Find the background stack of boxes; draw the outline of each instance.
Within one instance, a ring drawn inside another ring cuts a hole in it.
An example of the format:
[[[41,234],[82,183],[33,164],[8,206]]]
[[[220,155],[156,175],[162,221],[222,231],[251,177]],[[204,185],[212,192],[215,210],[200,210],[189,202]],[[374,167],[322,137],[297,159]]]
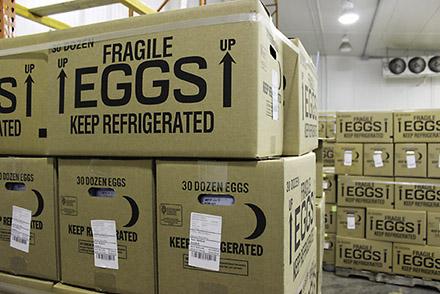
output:
[[[2,41],[0,53],[0,96],[9,103],[1,104],[1,153],[10,157],[0,158],[0,271],[0,286],[8,287],[13,284],[55,293],[91,293],[97,291],[116,293],[188,293],[196,289],[200,293],[319,293],[318,265],[317,223],[315,214],[316,168],[315,156],[311,151],[317,147],[316,69],[299,40],[289,40],[274,27],[259,0],[248,0],[175,11]],[[167,30],[157,32],[161,24]],[[243,18],[245,14],[261,16]]]
[[[440,151],[436,147],[440,140],[440,113],[429,111],[404,111],[402,112],[342,112],[337,114],[337,130],[335,150],[335,169],[338,176],[337,215],[336,267],[363,270],[432,279],[437,279],[439,272],[436,264],[440,254],[440,249],[438,241],[440,220],[436,212],[440,206],[440,181],[435,179],[440,171],[439,161]]]
[[[336,113],[326,112],[320,112],[319,117],[319,139],[323,147],[323,171],[320,176],[322,179],[322,186],[325,196],[325,213],[324,217],[325,225],[325,238],[324,247],[323,268],[328,271],[333,271],[335,263],[336,228],[336,206],[337,184],[337,176],[335,173],[334,148],[335,144],[336,118]]]

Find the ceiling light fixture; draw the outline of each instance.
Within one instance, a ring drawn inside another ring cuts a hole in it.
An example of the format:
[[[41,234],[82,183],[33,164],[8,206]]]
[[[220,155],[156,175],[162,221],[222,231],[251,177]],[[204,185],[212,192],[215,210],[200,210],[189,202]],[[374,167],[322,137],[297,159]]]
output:
[[[342,7],[342,13],[338,20],[341,24],[345,25],[349,25],[353,24],[358,21],[359,17],[359,15],[358,14],[354,12],[354,5],[352,1],[350,0],[344,0]]]
[[[342,42],[339,47],[340,52],[344,53],[348,53],[352,51],[352,46],[349,41],[349,39],[347,35],[344,35],[342,39]]]

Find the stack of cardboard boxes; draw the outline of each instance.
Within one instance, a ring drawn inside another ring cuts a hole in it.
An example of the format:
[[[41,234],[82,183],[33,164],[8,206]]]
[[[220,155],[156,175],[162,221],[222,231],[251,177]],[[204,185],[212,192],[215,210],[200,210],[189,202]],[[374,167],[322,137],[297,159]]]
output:
[[[337,176],[335,173],[334,149],[335,143],[336,119],[336,113],[328,112],[319,112],[319,139],[323,147],[323,170],[319,177],[322,181],[322,187],[325,197],[324,224],[324,246],[323,266],[325,270],[330,271],[334,270],[335,260],[336,226],[336,204],[337,182]]]
[[[337,114],[337,131],[335,151],[335,170],[338,175],[336,265],[338,267],[366,270],[433,279],[439,274],[434,265],[440,253],[440,249],[438,241],[440,220],[436,211],[440,205],[438,176],[440,151],[436,147],[440,140],[440,113],[433,111],[406,111],[402,112],[342,112]]]
[[[315,206],[316,190],[316,157],[311,151],[317,147],[316,69],[299,40],[289,40],[276,30],[260,1],[246,0],[162,13],[3,41],[0,52],[0,97],[9,103],[1,103],[1,154],[12,156],[0,158],[0,187],[4,196],[0,201],[0,270],[7,274],[0,276],[0,285],[29,285],[44,292],[67,293],[90,293],[94,291],[114,293],[280,293],[319,293]]]

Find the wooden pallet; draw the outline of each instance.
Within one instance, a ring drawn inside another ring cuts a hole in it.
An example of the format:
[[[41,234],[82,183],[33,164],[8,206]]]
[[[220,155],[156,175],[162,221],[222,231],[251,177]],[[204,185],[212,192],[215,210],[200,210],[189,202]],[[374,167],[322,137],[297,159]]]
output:
[[[350,269],[348,268],[335,267],[335,274],[339,276],[346,277],[359,277],[367,279],[374,282],[378,282],[397,285],[409,287],[414,287],[418,286],[423,287],[434,289],[440,292],[440,281],[432,280],[425,280],[421,278],[385,273],[374,272],[365,270]]]

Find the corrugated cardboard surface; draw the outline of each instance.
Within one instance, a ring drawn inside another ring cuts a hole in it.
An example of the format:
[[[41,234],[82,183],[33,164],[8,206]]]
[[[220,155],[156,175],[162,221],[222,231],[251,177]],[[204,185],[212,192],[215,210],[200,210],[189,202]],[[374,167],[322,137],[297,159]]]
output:
[[[333,265],[335,264],[336,240],[336,234],[328,233],[325,234],[324,249],[324,253],[323,262],[324,264]]]
[[[23,54],[0,57],[0,61],[1,65],[0,70],[0,98],[2,101],[0,108],[0,154],[29,155],[42,155],[47,154],[47,150],[46,146],[47,140],[46,135],[47,129],[47,102],[48,98],[47,91],[47,53],[29,53]],[[23,45],[27,42],[15,42],[16,45]],[[0,44],[4,46],[3,39]]]
[[[399,144],[395,144],[395,165],[394,169],[395,173],[395,176],[402,177],[427,177],[427,144],[420,143],[416,144],[410,143],[401,143]],[[408,168],[407,161],[407,154],[414,154],[416,158],[416,168]]]
[[[321,285],[318,279],[318,271],[316,251],[317,245],[316,238],[312,245],[311,244],[311,249],[306,257],[301,270],[300,274],[296,280],[295,286],[291,289],[295,289],[296,293],[307,293],[314,294],[321,289]]]
[[[336,233],[337,225],[337,206],[335,205],[329,204],[325,206],[325,232],[328,233]]]
[[[317,269],[317,288],[321,290],[322,281],[323,277],[322,268],[324,254],[325,232],[325,211],[326,201],[325,196],[322,198],[317,198],[315,205],[316,210],[315,212],[317,239],[317,251],[316,255]]]
[[[326,199],[326,203],[333,204],[337,203],[337,196],[336,198],[337,192],[337,177],[334,173],[330,173],[326,172],[323,175],[323,189],[325,193]]]
[[[379,143],[377,144],[364,144],[364,175],[369,176],[394,176],[394,144]],[[375,154],[380,155],[382,159],[382,166],[375,165],[374,156]]]
[[[332,118],[328,118],[326,124],[326,137],[330,139],[335,139],[336,135],[336,118],[334,117],[330,117]]]
[[[390,242],[374,241],[361,238],[352,238],[340,236],[337,236],[336,249],[336,266],[339,267],[349,268],[365,270],[370,270],[376,272],[383,272],[392,273],[392,261],[393,257],[392,252],[392,243]]]
[[[62,275],[62,282],[73,285],[110,292],[133,294],[153,293],[155,289],[154,284],[155,279],[154,258],[154,222],[153,211],[155,206],[154,193],[153,165],[151,160],[74,160],[60,159],[59,163],[60,235]],[[119,270],[95,267],[94,259],[93,238],[91,228],[91,220],[112,220],[116,221]],[[113,197],[95,197],[91,191],[102,188],[113,189],[115,193]]]
[[[87,294],[102,293],[79,288],[66,285],[65,285],[61,283],[57,283],[53,288],[53,293],[62,294]]]
[[[371,208],[367,208],[366,221],[366,239],[396,242],[402,242],[414,244],[426,244],[426,212],[422,211],[400,210],[383,209]]]
[[[427,176],[430,178],[440,178],[440,144],[428,144],[428,172]]]
[[[71,38],[81,38],[88,41],[80,44],[80,49],[67,50],[62,46],[51,51],[49,55],[49,80],[58,82],[65,81],[64,105],[59,103],[59,85],[49,88],[48,94],[57,103],[51,103],[47,113],[49,120],[49,152],[54,155],[76,155],[117,156],[122,150],[126,156],[166,156],[255,158],[282,154],[283,132],[282,49],[274,33],[266,12],[260,2],[248,0],[209,5],[205,7],[170,11],[117,21],[86,26],[51,33],[53,39],[62,41]],[[115,30],[133,30],[140,27],[150,29],[155,28],[155,32],[103,41],[90,42],[87,36]],[[260,21],[228,21],[227,15],[244,15],[259,16]],[[146,49],[139,53],[136,46]],[[211,21],[215,22],[211,25],[202,25]],[[58,79],[60,74],[68,77]]]
[[[394,208],[395,189],[394,188],[394,179],[385,177],[371,177],[349,176],[338,176],[338,204],[343,206],[360,207]]]
[[[363,144],[336,143],[334,148],[335,160],[335,168],[336,174],[360,175],[363,175]],[[346,151],[352,151],[352,164],[345,166],[344,163],[344,155]]]
[[[395,135],[394,142],[408,142],[412,143],[419,142],[423,143],[430,142],[440,142],[440,111],[432,109],[430,110],[410,110],[394,113],[394,129]]]
[[[53,282],[24,277],[16,276],[3,273],[0,273],[0,293],[23,294],[43,294],[52,293]]]
[[[333,141],[325,140],[323,146],[323,163],[325,167],[333,167],[335,166],[334,151],[335,142]]]
[[[310,250],[315,238],[312,233],[315,225],[314,215],[315,193],[314,181],[315,173],[315,157],[313,152],[303,156],[259,161],[157,161],[157,200],[159,293],[171,293],[178,289],[183,293],[196,291],[196,293],[241,293],[245,292],[266,293],[283,293],[294,286],[305,257]],[[220,263],[220,272],[208,271],[187,265],[190,218],[192,212],[222,216],[222,225]],[[234,198],[235,202],[232,206],[203,205],[198,198],[202,195],[227,195]],[[255,253],[251,248],[259,248],[259,254]],[[267,275],[267,268],[271,268],[271,274]]]
[[[59,280],[59,272],[57,224],[57,192],[54,159],[50,158],[25,158],[3,157],[0,161],[0,190],[2,197],[0,197],[0,261],[0,270],[15,274],[29,276],[51,280]],[[10,247],[10,238],[12,215],[12,206],[18,206],[32,211],[31,233],[29,245],[29,254]],[[25,186],[25,190],[21,191],[7,189],[7,183],[17,184],[22,182]]]
[[[316,157],[316,191],[317,189],[316,196],[319,197],[323,197],[323,143],[320,139],[318,146],[318,148],[313,151],[315,153]]]
[[[409,276],[438,280],[440,273],[438,262],[440,258],[440,247],[426,246],[422,246],[410,244],[394,243],[393,246],[393,273]]]
[[[357,238],[365,238],[365,208],[345,207],[338,206],[337,215],[337,235],[350,237]],[[355,222],[353,227],[349,227],[347,223],[349,217],[354,216]]]
[[[299,40],[299,39],[288,40],[287,39],[283,41],[283,64],[285,64],[283,73],[286,83],[284,94],[285,103],[284,108],[284,130],[283,155],[297,155],[304,154],[314,149],[318,146],[318,124],[317,101],[317,94],[318,86],[316,69],[312,60]]]
[[[358,143],[393,143],[393,114],[390,112],[337,112],[337,117],[336,121],[337,129],[336,140],[337,142]]]
[[[326,138],[326,121],[321,120],[321,116],[319,116],[318,127],[318,134],[319,138]]]
[[[434,246],[439,246],[440,248],[440,212],[427,212],[427,245]]]
[[[414,210],[439,211],[440,207],[440,179],[431,179],[409,178],[395,178],[396,183],[395,188],[395,208],[398,209]]]

